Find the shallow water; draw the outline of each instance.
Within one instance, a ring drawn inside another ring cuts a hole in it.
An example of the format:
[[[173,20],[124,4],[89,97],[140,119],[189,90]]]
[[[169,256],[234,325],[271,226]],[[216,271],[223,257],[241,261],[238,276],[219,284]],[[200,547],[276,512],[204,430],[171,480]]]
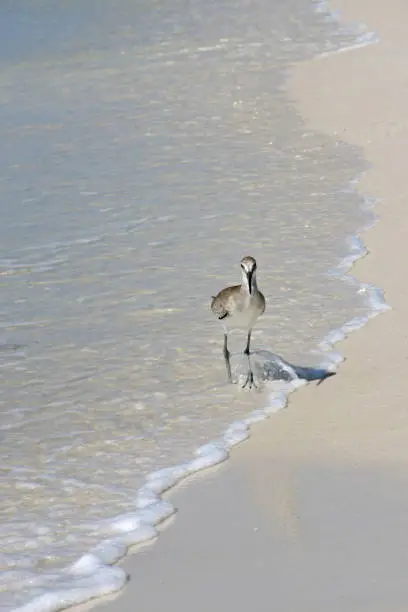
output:
[[[345,239],[368,220],[358,195],[346,186],[365,167],[359,152],[339,141],[307,130],[284,89],[284,74],[292,63],[352,41],[306,1],[271,2],[149,3],[117,2],[55,3],[50,0],[31,4],[22,0],[3,3],[0,12],[1,175],[0,180],[0,268],[1,462],[6,475],[2,485],[1,564],[6,569],[30,568],[39,572],[68,564],[98,540],[97,529],[90,533],[85,525],[130,510],[135,492],[149,471],[184,460],[196,446],[220,432],[227,424],[267,401],[267,388],[252,394],[226,384],[221,349],[223,332],[209,311],[209,298],[226,284],[239,281],[239,258],[248,253],[258,258],[258,282],[267,299],[267,309],[253,336],[254,348],[270,350],[295,363],[316,365],[320,358],[310,352],[330,329],[367,310],[355,288],[325,274],[349,251]],[[5,572],[0,584],[9,590],[3,605],[24,601],[14,574]],[[235,353],[243,350],[245,337],[238,333],[230,340]],[[239,372],[240,354],[233,363]]]

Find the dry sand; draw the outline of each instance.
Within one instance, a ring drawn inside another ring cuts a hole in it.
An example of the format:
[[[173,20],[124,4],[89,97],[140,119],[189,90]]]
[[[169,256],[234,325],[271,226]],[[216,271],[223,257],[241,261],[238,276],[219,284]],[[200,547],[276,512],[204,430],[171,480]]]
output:
[[[252,438],[234,451],[231,460],[217,471],[171,493],[171,500],[180,509],[174,524],[164,530],[157,543],[123,561],[130,576],[129,584],[116,599],[98,604],[105,612],[140,610],[145,612],[229,610],[284,611],[400,611],[408,609],[408,395],[408,324],[408,284],[404,267],[408,257],[408,66],[408,0],[335,0],[345,20],[361,20],[382,37],[379,44],[305,63],[295,70],[289,86],[301,112],[311,126],[363,147],[366,158],[373,164],[362,180],[361,190],[382,199],[376,210],[382,221],[363,236],[370,253],[353,271],[360,279],[382,287],[393,310],[376,318],[338,347],[347,358],[337,376],[318,387],[311,385],[292,396],[289,408],[254,428]]]

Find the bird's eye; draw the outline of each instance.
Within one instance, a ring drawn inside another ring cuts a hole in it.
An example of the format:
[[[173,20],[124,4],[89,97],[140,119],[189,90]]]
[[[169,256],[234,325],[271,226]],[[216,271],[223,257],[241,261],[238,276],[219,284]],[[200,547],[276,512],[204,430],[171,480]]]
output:
[[[242,270],[246,271],[245,267],[242,263],[241,266]]]

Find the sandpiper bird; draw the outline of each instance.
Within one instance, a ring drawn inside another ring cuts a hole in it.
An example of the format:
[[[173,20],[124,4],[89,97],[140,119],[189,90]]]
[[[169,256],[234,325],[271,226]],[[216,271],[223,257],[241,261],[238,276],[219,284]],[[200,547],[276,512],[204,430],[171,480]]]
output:
[[[228,333],[229,329],[237,327],[243,327],[248,330],[247,343],[244,352],[248,359],[248,375],[243,387],[249,386],[250,389],[254,385],[254,380],[250,358],[250,345],[252,329],[258,317],[264,313],[265,309],[265,300],[264,295],[258,290],[256,279],[256,271],[257,265],[255,259],[250,256],[246,256],[241,261],[241,267],[242,281],[241,285],[227,287],[221,290],[212,300],[211,305],[211,309],[221,322],[224,328],[224,342],[223,353],[227,370],[228,381],[232,382],[230,359],[230,354],[228,348]]]

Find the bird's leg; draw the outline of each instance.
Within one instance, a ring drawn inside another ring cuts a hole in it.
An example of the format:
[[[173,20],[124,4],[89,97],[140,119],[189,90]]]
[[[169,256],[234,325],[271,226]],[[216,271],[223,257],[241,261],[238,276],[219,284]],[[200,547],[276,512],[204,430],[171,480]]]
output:
[[[226,332],[224,335],[224,342],[223,353],[227,371],[228,381],[230,383],[232,383],[232,379],[230,361],[230,353],[227,346],[228,336]]]
[[[248,386],[251,390],[252,386],[256,386],[254,382],[254,378],[252,369],[251,364],[250,355],[250,351],[251,331],[253,330],[249,330],[247,338],[247,342],[246,347],[243,354],[247,355],[248,361],[248,371],[247,378],[243,386],[243,388],[247,387]]]

